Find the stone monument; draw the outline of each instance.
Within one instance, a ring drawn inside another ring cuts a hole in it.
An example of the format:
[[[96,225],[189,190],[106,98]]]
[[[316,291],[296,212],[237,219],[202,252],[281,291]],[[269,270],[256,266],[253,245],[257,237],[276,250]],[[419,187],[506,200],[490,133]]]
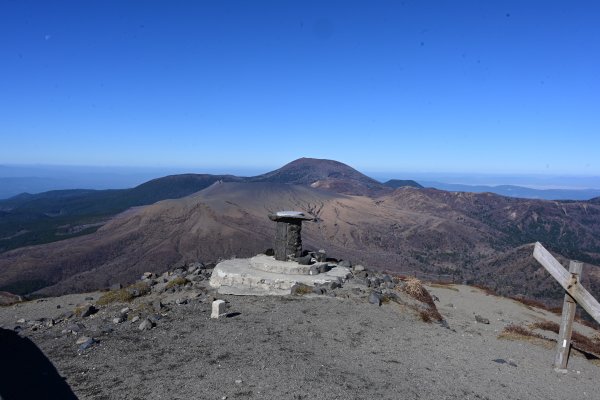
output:
[[[301,230],[303,221],[314,221],[314,218],[306,216],[303,212],[295,211],[280,211],[273,214],[268,215],[269,219],[277,223],[276,230],[274,248],[274,255],[276,260],[281,261],[287,261],[302,256],[302,247]]]
[[[334,283],[341,284],[351,275],[349,268],[326,262],[324,251],[308,254],[309,262],[300,264],[296,259],[302,255],[301,225],[303,221],[315,220],[301,212],[293,211],[281,211],[274,214],[269,214],[269,218],[277,223],[275,242],[275,257],[261,254],[251,258],[226,260],[219,263],[214,269],[210,279],[210,286],[216,288],[219,294],[248,295],[289,295],[295,285],[306,285],[311,286]]]

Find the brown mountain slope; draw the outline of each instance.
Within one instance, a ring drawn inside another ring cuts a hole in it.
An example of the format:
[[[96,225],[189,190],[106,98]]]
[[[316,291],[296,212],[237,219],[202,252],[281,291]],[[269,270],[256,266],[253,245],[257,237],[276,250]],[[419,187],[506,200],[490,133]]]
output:
[[[300,209],[319,217],[319,222],[305,224],[303,235],[305,247],[324,248],[333,256],[349,259],[377,268],[403,273],[416,270],[437,274],[448,274],[447,279],[464,280],[493,287],[508,295],[522,294],[557,300],[562,294],[532,259],[530,249],[518,246],[540,239],[549,248],[563,254],[573,249],[569,238],[576,237],[580,252],[575,256],[600,264],[597,250],[600,207],[586,202],[563,203],[513,199],[487,194],[450,193],[429,189],[404,188],[376,198],[344,195],[303,186],[262,182],[258,183],[217,183],[195,194],[181,199],[164,201],[121,214],[93,234],[52,244],[20,249],[0,255],[0,285],[8,289],[29,285],[34,290],[47,286],[40,293],[52,294],[106,287],[112,283],[132,281],[145,271],[162,272],[175,263],[249,256],[270,247],[275,225],[266,217],[269,212],[284,209]],[[599,289],[596,270],[588,273],[592,291]]]
[[[359,195],[375,195],[383,193],[388,193],[392,190],[379,182],[338,161],[324,159],[306,158],[300,158],[285,165],[279,169],[262,175],[248,179],[253,182],[264,182],[283,183],[305,185],[309,185],[314,188],[320,188],[346,194]]]

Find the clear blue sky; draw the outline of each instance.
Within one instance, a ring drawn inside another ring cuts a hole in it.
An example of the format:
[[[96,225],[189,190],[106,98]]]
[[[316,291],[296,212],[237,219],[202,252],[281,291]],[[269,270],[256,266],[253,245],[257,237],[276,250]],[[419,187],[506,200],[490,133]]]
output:
[[[434,171],[600,175],[600,3],[596,1],[315,1],[48,1],[0,0],[0,163],[121,166],[276,167],[302,156],[337,159],[365,171]]]

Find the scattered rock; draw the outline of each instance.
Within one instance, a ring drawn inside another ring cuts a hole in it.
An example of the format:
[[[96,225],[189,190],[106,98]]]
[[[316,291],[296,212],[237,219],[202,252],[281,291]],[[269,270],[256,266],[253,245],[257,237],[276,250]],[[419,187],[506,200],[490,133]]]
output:
[[[113,318],[112,322],[115,324],[119,324],[125,321],[126,319],[127,318],[123,315],[120,315],[120,316]]]
[[[86,350],[90,348],[95,344],[98,342],[93,338],[86,338],[86,340],[80,343],[79,341],[79,339],[77,344],[80,344],[79,349],[81,351]]]
[[[371,292],[368,299],[369,303],[378,305],[379,307],[381,304],[381,295],[375,292]]]
[[[320,249],[319,251],[314,254],[314,256],[317,262],[326,262],[327,257],[326,253],[324,249]]]
[[[156,326],[156,325],[153,321],[148,318],[147,318],[139,325],[138,329],[142,331],[145,330],[149,330]]]
[[[136,315],[137,316],[134,316],[131,320],[132,323],[134,323],[138,321],[139,321],[140,317]]]
[[[161,312],[165,307],[165,306],[160,299],[156,300],[152,303],[153,310],[157,312]]]
[[[87,305],[86,305],[81,308],[81,312],[80,314],[81,318],[85,318],[90,316],[98,312],[98,309],[93,305],[89,304]]]
[[[141,280],[147,280],[152,279],[156,276],[151,272],[146,272],[142,274]]]
[[[301,265],[310,265],[312,260],[312,256],[309,254],[307,255],[302,257],[298,257],[296,258],[296,262]]]
[[[25,322],[27,321],[23,318],[19,319],[16,321],[16,323],[21,324],[27,323]]]
[[[327,291],[325,288],[321,287],[314,287],[312,290],[314,294],[320,295],[324,295]]]
[[[350,268],[352,267],[352,263],[350,261],[346,260],[343,260],[338,263],[339,268],[340,267],[345,268]]]
[[[85,301],[94,301],[94,298],[92,297],[87,296],[89,297],[85,297]]]
[[[501,358],[492,360],[494,362],[501,364],[507,364],[513,367],[517,367],[517,364],[513,362],[513,361],[509,359],[508,361],[503,359],[499,359]]]
[[[356,278],[355,278],[353,282],[357,284],[362,285],[369,287],[371,283],[369,279],[368,278],[358,277]]]
[[[475,315],[475,318],[476,322],[484,324],[488,324],[490,323],[489,319],[483,317],[479,315]]]
[[[365,267],[362,265],[358,264],[358,265],[353,266],[353,270],[356,274],[356,272],[360,272],[365,271]]]
[[[79,345],[80,345],[86,342],[92,338],[85,336],[81,336],[76,340],[76,344]]]
[[[73,323],[75,324],[70,324],[66,327],[64,331],[67,331],[67,333],[78,333],[84,330],[85,329],[85,325],[81,323]]]
[[[182,298],[177,298],[175,302],[178,305],[183,305],[188,303],[188,299]]]
[[[72,318],[74,316],[74,312],[70,311],[64,312],[66,313],[61,314],[60,319],[65,320]]]

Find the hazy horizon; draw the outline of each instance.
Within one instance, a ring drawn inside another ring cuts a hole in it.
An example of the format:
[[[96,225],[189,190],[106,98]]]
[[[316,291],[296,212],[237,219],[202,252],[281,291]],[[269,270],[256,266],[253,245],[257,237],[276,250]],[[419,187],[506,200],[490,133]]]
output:
[[[217,167],[191,166],[187,167],[169,166],[156,167],[138,166],[134,167],[81,165],[3,164],[0,168],[0,179],[13,179],[12,183],[18,183],[19,179],[41,178],[46,180],[48,190],[61,189],[116,189],[132,187],[150,180],[170,175],[190,173],[201,174],[252,176],[263,174],[284,166],[282,165],[259,168],[253,168],[241,166]],[[414,180],[420,183],[441,183],[474,186],[489,186],[512,185],[535,189],[566,189],[571,190],[600,189],[600,176],[533,174],[506,174],[455,172],[389,171],[365,170],[354,168],[366,175],[382,182],[392,179]]]

